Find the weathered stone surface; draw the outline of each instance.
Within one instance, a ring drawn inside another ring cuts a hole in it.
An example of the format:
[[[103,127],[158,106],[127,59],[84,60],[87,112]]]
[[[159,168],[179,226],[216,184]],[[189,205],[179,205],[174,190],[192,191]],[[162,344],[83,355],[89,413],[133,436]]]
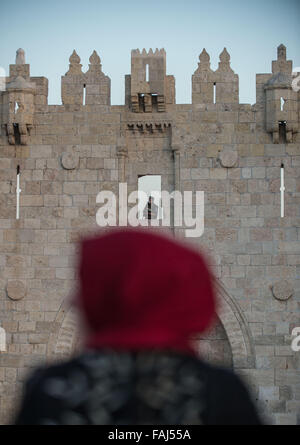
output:
[[[272,287],[272,291],[273,295],[276,299],[284,301],[289,299],[293,294],[293,288],[291,284],[286,280],[282,280],[275,283],[274,283]]]
[[[25,297],[26,293],[26,286],[24,282],[20,280],[10,280],[7,285],[7,289],[6,287],[8,297],[13,300],[20,300]]]
[[[118,196],[119,182],[127,182],[129,192],[136,190],[140,175],[161,175],[162,191],[204,191],[204,234],[197,238],[186,238],[196,247],[207,250],[219,286],[218,293],[220,322],[214,330],[202,336],[198,345],[200,353],[210,361],[234,367],[249,384],[254,396],[263,402],[274,423],[295,422],[300,407],[298,357],[291,347],[291,333],[294,327],[300,326],[298,285],[299,263],[299,172],[300,160],[299,97],[286,82],[291,63],[285,59],[285,50],[281,47],[271,73],[256,75],[256,104],[240,104],[238,98],[238,76],[232,71],[228,50],[222,50],[218,70],[212,70],[208,53],[200,50],[199,64],[192,78],[192,104],[175,104],[175,80],[165,72],[165,51],[133,51],[132,73],[125,78],[125,105],[110,105],[110,80],[103,72],[101,59],[95,50],[90,57],[88,70],[83,73],[80,57],[73,51],[67,73],[62,79],[62,105],[47,105],[48,81],[43,77],[30,77],[29,65],[22,62],[11,65],[7,91],[0,93],[0,292],[0,324],[7,332],[7,353],[0,354],[0,423],[6,421],[8,411],[17,409],[13,398],[19,381],[20,390],[25,374],[36,364],[76,352],[76,322],[66,307],[68,295],[73,294],[76,281],[77,242],[81,237],[102,230],[96,225],[97,195],[101,190],[113,191]],[[285,217],[280,217],[280,163],[285,167]],[[20,219],[16,221],[16,167],[20,165]],[[278,120],[287,122],[286,132],[279,135]],[[174,232],[177,237],[185,237],[185,227],[177,227]],[[19,103],[19,112],[13,112],[15,102]],[[150,78],[145,80],[148,63]],[[285,103],[281,111],[281,97]]]
[[[61,160],[62,165],[64,169],[70,170],[74,169],[78,166],[79,160],[79,155],[75,152],[65,152],[67,153],[63,153]]]
[[[237,162],[238,158],[238,154],[237,151],[233,151],[233,150],[228,151],[222,150],[219,155],[219,158],[222,166],[224,167],[231,168],[235,166]]]

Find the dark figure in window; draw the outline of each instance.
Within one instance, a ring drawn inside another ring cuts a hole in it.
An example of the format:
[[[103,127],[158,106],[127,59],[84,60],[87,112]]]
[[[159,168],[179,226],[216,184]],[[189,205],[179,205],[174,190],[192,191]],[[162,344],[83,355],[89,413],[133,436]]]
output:
[[[151,196],[150,195],[148,202],[145,207],[143,213],[145,219],[157,219],[158,217],[158,207],[154,202],[154,198]]]

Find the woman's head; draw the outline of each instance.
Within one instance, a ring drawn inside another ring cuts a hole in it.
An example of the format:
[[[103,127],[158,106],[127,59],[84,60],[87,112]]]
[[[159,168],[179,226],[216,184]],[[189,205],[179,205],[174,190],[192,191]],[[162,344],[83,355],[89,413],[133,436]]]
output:
[[[215,300],[211,273],[202,255],[194,250],[170,238],[146,229],[113,229],[103,235],[82,241],[79,271],[80,281],[79,306],[88,329],[87,346],[95,348],[108,347],[118,349],[136,350],[153,348],[164,349],[191,350],[190,343],[191,335],[204,331],[213,321],[215,313]]]

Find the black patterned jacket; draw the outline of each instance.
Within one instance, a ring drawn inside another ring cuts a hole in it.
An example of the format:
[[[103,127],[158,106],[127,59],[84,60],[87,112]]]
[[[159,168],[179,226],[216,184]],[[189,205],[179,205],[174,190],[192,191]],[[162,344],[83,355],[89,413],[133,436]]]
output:
[[[196,358],[182,354],[171,352],[119,352],[108,350],[86,352],[68,362],[36,370],[25,386],[25,394],[15,424],[46,425],[72,425],[76,424],[121,425],[218,425],[224,424],[239,425],[260,424],[259,417],[246,389],[238,377],[230,371],[213,367]]]

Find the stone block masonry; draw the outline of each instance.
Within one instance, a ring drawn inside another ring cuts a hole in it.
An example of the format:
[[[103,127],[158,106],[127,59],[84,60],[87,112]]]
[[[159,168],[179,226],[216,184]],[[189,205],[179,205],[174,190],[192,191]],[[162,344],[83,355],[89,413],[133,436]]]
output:
[[[6,351],[0,351],[0,423],[8,423],[14,414],[25,378],[34,366],[69,356],[81,348],[77,329],[77,314],[69,307],[68,299],[76,287],[75,266],[78,239],[83,235],[100,231],[96,223],[96,196],[102,190],[111,190],[118,196],[119,182],[127,182],[129,192],[138,188],[138,178],[142,175],[161,175],[162,190],[205,191],[204,234],[199,238],[187,238],[188,242],[207,252],[215,275],[219,303],[218,323],[213,330],[196,339],[201,355],[211,362],[234,368],[250,387],[260,409],[269,422],[280,424],[300,424],[300,353],[291,349],[292,330],[300,324],[300,136],[299,129],[300,93],[292,89],[292,62],[286,59],[286,48],[280,44],[270,73],[256,75],[257,100],[254,105],[238,103],[239,77],[232,69],[227,48],[221,52],[218,70],[210,69],[210,57],[206,50],[201,51],[197,68],[192,76],[192,103],[176,105],[175,100],[175,78],[166,74],[166,52],[162,49],[132,51],[131,75],[125,75],[125,105],[110,105],[110,78],[104,74],[99,56],[95,50],[90,58],[88,71],[84,73],[76,50],[72,53],[68,70],[62,78],[62,105],[47,105],[48,81],[45,77],[32,77],[23,51],[18,50],[16,63],[11,65],[5,88],[0,94],[0,326],[6,330]],[[20,170],[20,218],[16,220],[16,178],[18,165]],[[284,217],[281,217],[281,164],[284,168]],[[176,237],[184,237],[184,228],[169,227]]]

